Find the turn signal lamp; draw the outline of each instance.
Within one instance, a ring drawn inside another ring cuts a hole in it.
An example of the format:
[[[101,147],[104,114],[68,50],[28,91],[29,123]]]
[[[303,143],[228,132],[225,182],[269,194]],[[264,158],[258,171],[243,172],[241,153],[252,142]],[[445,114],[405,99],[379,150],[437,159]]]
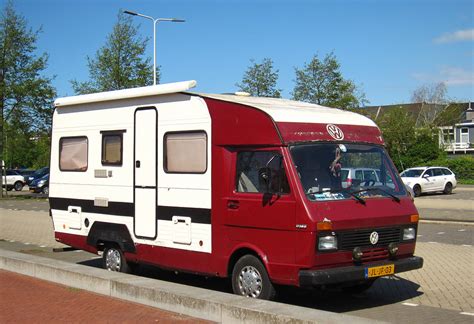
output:
[[[410,217],[410,221],[413,223],[418,223],[419,219],[419,215],[417,214],[412,215]]]
[[[332,223],[330,222],[324,221],[322,222],[318,222],[317,225],[317,230],[332,230]]]

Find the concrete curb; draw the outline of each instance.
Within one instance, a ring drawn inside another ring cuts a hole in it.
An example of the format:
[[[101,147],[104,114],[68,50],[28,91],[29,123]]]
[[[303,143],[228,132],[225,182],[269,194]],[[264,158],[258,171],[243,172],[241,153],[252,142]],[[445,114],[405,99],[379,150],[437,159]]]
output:
[[[352,324],[377,322],[368,319],[347,315],[334,313],[267,301],[256,300],[214,291],[120,273],[110,272],[104,270],[31,255],[8,251],[0,249],[0,269],[18,273],[44,280],[105,295],[203,319],[224,323],[345,323],[349,322]]]

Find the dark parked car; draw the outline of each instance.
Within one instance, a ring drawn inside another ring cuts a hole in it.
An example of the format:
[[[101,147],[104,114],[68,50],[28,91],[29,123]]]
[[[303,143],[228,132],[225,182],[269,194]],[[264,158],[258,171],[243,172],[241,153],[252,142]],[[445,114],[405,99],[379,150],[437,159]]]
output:
[[[49,194],[49,173],[42,177],[34,180],[30,183],[29,188],[31,192],[39,193],[43,193],[47,195]]]
[[[49,167],[43,167],[43,168],[36,170],[33,174],[29,176],[26,182],[27,182],[28,186],[30,186],[31,182],[37,179],[41,178],[47,174],[49,174]]]

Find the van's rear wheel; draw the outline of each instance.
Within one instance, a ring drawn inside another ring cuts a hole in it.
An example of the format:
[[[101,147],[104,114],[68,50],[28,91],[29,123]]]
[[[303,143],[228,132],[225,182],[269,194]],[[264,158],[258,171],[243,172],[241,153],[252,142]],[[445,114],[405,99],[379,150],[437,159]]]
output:
[[[131,270],[124,256],[122,251],[118,248],[114,246],[109,246],[105,248],[103,255],[103,266],[105,270],[126,273],[130,273]]]
[[[235,294],[253,298],[268,300],[274,299],[276,292],[274,287],[269,278],[267,271],[261,261],[256,257],[252,255],[245,255],[238,260],[233,269],[232,276],[232,283],[233,291]]]

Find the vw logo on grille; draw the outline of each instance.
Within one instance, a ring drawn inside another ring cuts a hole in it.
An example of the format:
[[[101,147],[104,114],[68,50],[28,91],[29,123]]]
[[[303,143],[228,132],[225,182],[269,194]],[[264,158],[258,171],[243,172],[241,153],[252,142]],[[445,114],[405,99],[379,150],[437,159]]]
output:
[[[337,126],[333,124],[328,124],[326,127],[327,131],[331,137],[332,137],[337,140],[343,140],[344,138],[344,134],[341,129]]]
[[[379,234],[375,231],[370,234],[370,241],[372,245],[378,244],[377,243],[379,239]]]

